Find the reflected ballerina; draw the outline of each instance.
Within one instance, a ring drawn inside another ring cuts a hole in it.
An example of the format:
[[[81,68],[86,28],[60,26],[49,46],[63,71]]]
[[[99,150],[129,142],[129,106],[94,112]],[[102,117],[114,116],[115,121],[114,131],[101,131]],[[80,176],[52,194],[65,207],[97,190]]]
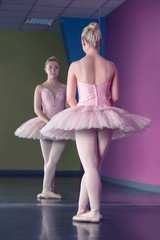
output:
[[[41,149],[44,160],[44,171],[43,186],[42,193],[38,194],[37,197],[39,199],[46,198],[44,199],[61,198],[61,195],[54,192],[55,188],[55,173],[57,164],[65,147],[66,141],[62,140],[58,141],[55,139],[50,140],[50,138],[45,137],[39,132],[49,121],[53,116],[65,108],[66,100],[66,85],[61,83],[58,79],[60,70],[60,66],[59,62],[57,58],[53,56],[47,59],[44,69],[47,75],[47,80],[41,84],[37,85],[35,89],[34,98],[34,110],[37,116],[37,117],[31,119],[24,123],[15,131],[15,135],[21,138],[38,139],[40,142]]]

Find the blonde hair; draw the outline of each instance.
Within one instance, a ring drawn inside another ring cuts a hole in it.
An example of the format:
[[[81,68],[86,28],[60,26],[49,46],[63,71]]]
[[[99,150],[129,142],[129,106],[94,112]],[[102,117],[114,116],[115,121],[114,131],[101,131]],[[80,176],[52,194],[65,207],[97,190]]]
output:
[[[81,36],[81,39],[84,39],[91,47],[96,48],[100,46],[102,39],[102,37],[100,29],[98,23],[94,22],[91,23],[83,29]]]
[[[59,65],[59,60],[54,56],[52,56],[48,58],[45,63],[45,66],[49,63],[53,61],[57,62]]]

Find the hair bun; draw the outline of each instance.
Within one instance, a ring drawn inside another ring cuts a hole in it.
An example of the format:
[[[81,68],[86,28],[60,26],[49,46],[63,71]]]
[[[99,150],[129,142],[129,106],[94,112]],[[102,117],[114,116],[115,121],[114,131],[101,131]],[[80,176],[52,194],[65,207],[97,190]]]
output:
[[[96,30],[100,28],[99,27],[98,23],[94,22],[93,22],[89,24],[88,27],[90,29]]]
[[[90,47],[97,48],[100,46],[102,39],[101,30],[100,32],[99,24],[95,22],[91,22],[89,25],[84,28],[81,35],[81,39],[83,39],[88,43]]]

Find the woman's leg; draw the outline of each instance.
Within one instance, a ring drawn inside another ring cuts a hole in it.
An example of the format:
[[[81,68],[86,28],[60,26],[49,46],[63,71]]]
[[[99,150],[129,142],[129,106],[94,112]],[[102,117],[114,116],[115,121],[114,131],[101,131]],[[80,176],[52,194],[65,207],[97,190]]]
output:
[[[44,160],[44,169],[45,167],[45,166],[48,161],[51,147],[52,141],[48,140],[40,140],[40,144],[42,153]]]
[[[49,159],[45,167],[45,172],[43,184],[43,188],[44,190],[46,189],[48,190],[52,181],[52,178],[55,177],[55,173],[57,164],[65,147],[65,141],[53,141],[51,145],[50,153],[49,155]]]
[[[84,173],[82,178],[81,180],[80,191],[79,198],[78,207],[77,216],[80,215],[81,215],[86,212],[88,211],[88,209],[89,199],[87,190],[86,186],[85,177],[85,173]]]
[[[106,129],[102,129],[104,130],[99,130],[97,133],[97,142],[98,156],[98,168],[99,168],[106,154],[110,144],[112,136],[112,130]],[[87,210],[89,200],[86,186],[85,179],[85,172],[84,174],[81,181],[80,193],[79,197],[78,210],[77,215],[80,215],[86,212]]]
[[[55,178],[55,173],[57,164],[63,151],[65,147],[65,141],[52,141],[51,144],[50,151],[48,157],[48,161],[46,161],[44,169],[43,189],[42,194],[39,194],[38,197],[41,198],[61,198],[61,196],[52,192],[51,193],[51,188],[53,192],[54,191],[54,187],[55,183],[54,184]]]
[[[98,130],[97,134],[98,132],[98,148],[99,162],[98,161],[99,168],[106,155],[111,142],[112,136],[113,131],[110,129],[104,128],[106,129]]]
[[[100,209],[100,197],[101,182],[98,171],[98,163],[97,142],[97,135],[96,131],[92,130],[86,130],[84,131],[77,131],[76,134],[76,140],[77,148],[85,173],[85,183],[84,181],[83,183],[84,179],[82,179],[82,186],[86,185],[86,187],[88,194],[91,210],[91,212],[99,211]],[[81,196],[83,199],[87,196],[83,195],[85,196]],[[80,193],[83,194],[83,188]],[[84,193],[86,192],[85,190]]]
[[[51,140],[40,140],[40,143],[42,154],[44,161],[44,171],[45,173],[45,168],[49,159],[50,152],[51,148],[52,142]],[[52,186],[49,187],[52,188]]]

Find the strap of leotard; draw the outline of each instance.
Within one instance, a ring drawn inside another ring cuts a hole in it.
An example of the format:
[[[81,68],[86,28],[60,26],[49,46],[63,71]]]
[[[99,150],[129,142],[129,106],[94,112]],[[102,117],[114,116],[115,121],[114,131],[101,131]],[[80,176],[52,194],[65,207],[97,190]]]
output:
[[[80,61],[82,69],[83,78],[84,80],[84,70],[82,58]]]

